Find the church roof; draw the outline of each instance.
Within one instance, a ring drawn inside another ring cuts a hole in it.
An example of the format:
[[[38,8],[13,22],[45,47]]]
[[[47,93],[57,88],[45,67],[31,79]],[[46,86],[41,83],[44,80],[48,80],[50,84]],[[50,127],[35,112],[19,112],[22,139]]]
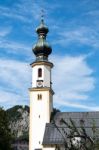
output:
[[[92,136],[93,132],[92,133],[92,128],[95,127],[96,133],[94,133],[98,135],[96,135],[99,139],[99,112],[66,112],[62,113],[60,112],[56,114],[54,118],[54,124],[53,122],[51,123],[47,123],[46,125],[43,141],[43,145],[63,145],[65,143],[64,138],[65,136],[65,140],[67,138],[66,135],[66,133],[69,133],[70,131],[68,127],[60,121],[62,119],[69,124],[70,124],[70,119],[74,122],[76,127],[79,129],[81,128],[81,123],[84,123],[84,126],[88,135],[91,136]]]

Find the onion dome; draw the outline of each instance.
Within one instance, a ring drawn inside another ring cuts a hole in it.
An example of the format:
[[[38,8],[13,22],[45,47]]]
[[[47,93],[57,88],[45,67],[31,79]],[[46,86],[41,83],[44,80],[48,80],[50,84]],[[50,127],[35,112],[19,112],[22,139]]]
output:
[[[37,60],[42,61],[40,60],[44,61],[42,60],[47,60],[49,54],[50,55],[52,51],[52,48],[51,47],[46,40],[46,36],[49,31],[47,27],[44,23],[43,19],[42,18],[40,26],[36,29],[36,31],[38,35],[38,41],[34,47],[33,48],[33,52],[36,56]]]

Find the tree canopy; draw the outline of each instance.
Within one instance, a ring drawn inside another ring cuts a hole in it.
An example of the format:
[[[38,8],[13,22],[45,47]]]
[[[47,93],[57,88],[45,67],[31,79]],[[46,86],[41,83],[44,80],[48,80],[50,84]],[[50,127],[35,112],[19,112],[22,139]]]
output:
[[[11,150],[11,141],[12,137],[11,139],[11,133],[9,127],[9,121],[6,111],[2,108],[0,106],[0,150]]]

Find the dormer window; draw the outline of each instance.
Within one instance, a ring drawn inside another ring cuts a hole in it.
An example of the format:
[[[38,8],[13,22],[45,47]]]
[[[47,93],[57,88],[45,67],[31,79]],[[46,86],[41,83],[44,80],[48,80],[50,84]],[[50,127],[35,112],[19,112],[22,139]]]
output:
[[[40,67],[38,70],[38,77],[42,77],[42,69]]]

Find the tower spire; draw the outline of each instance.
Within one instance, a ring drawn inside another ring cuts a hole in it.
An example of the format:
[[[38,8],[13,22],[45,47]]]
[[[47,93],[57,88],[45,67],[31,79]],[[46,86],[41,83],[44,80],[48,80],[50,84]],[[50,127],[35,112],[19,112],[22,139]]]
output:
[[[33,48],[33,52],[36,56],[36,61],[48,61],[48,55],[50,55],[52,51],[52,48],[51,47],[46,40],[47,32],[48,34],[49,30],[47,26],[45,25],[44,20],[44,11],[42,10],[41,18],[41,22],[39,26],[37,27],[36,31],[38,35],[38,40],[34,47]]]

